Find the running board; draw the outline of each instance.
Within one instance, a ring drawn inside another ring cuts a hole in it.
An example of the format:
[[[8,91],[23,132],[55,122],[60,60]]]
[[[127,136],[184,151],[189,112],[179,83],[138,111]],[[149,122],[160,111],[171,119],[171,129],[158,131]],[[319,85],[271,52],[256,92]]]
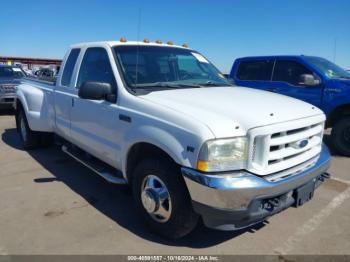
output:
[[[79,149],[75,150],[70,147],[66,145],[62,145],[62,151],[67,154],[71,157],[87,167],[103,178],[110,183],[117,184],[127,184],[127,181],[123,178],[121,174],[118,176],[119,171],[111,167],[99,160],[92,157],[86,157],[87,154],[83,151]]]

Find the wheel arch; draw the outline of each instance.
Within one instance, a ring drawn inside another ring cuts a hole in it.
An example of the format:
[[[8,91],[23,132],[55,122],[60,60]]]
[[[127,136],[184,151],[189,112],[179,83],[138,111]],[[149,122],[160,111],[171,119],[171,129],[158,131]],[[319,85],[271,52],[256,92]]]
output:
[[[130,146],[130,147],[127,154],[124,167],[124,175],[128,181],[129,183],[133,180],[132,179],[133,172],[137,164],[138,163],[144,159],[148,157],[155,157],[164,159],[175,164],[176,165],[178,165],[177,161],[174,159],[174,155],[168,152],[167,152],[159,146],[149,142],[138,142]]]
[[[345,116],[350,116],[350,103],[348,104],[344,104],[337,107],[333,109],[329,115],[328,120],[327,118],[326,126],[329,127],[333,127],[334,124],[340,119]]]

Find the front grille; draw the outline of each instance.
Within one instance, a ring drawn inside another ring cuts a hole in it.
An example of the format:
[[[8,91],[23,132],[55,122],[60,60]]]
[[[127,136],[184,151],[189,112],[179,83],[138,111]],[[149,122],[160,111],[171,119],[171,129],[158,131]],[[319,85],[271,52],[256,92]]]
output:
[[[4,93],[15,93],[16,91],[16,85],[10,84],[3,84],[1,85],[0,86],[0,91],[2,91]]]
[[[318,157],[315,157],[311,159],[298,165],[288,169],[284,170],[283,171],[267,175],[264,177],[267,181],[272,182],[277,182],[279,181],[298,174],[310,167],[314,165],[318,159]]]
[[[253,143],[251,146],[255,150],[251,150],[251,156],[250,171],[262,176],[276,174],[279,172],[283,172],[283,176],[288,176],[288,169],[290,169],[308,161],[318,156],[321,151],[324,125],[324,121],[319,122],[319,118],[317,123],[303,123],[299,121],[298,124],[294,125],[291,123],[284,125],[269,126],[268,128],[260,128],[255,129],[252,135]],[[286,129],[287,126],[295,126],[293,129]],[[259,129],[262,131],[260,135]]]

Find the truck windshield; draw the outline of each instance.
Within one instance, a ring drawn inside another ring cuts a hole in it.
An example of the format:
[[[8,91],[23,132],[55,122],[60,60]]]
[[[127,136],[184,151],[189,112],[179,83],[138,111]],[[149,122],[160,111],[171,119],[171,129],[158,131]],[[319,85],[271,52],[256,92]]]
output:
[[[6,66],[1,66],[0,69],[0,78],[21,78],[26,76],[24,72],[20,68],[16,67]]]
[[[134,90],[141,89],[159,90],[166,89],[189,88],[194,88],[206,86],[229,86],[230,84],[222,74],[208,60],[198,53],[191,50],[173,47],[141,46],[120,46],[114,47],[115,54],[121,69],[124,79],[127,85]]]
[[[341,78],[350,79],[350,73],[333,63],[323,58],[315,57],[305,57],[305,59],[329,78]]]

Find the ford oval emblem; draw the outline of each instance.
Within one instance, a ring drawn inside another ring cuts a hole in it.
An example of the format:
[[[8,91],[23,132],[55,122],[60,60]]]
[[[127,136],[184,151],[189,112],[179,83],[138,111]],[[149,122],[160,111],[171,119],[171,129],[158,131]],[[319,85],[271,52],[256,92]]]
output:
[[[305,139],[298,141],[291,144],[291,148],[292,147],[296,149],[301,149],[305,147],[309,144],[309,140]]]
[[[307,146],[309,142],[309,141],[305,139],[306,140],[301,140],[299,143],[299,148],[303,148]]]

